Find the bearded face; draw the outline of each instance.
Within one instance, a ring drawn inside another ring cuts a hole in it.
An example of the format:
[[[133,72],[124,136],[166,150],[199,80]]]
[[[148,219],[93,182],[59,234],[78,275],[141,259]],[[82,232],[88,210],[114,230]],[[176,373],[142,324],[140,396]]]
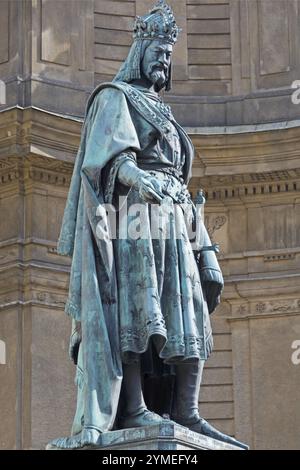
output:
[[[159,91],[165,87],[168,81],[171,62],[171,58],[173,49],[172,45],[165,42],[158,40],[154,40],[156,41],[152,41],[146,49],[142,62],[142,73],[146,79],[150,81],[155,87],[156,91]]]

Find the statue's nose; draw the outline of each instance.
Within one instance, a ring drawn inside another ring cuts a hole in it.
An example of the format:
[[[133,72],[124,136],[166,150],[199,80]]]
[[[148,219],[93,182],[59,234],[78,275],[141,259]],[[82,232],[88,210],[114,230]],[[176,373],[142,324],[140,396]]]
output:
[[[159,59],[159,63],[165,68],[168,68],[168,64],[169,65],[167,60],[165,59],[161,59],[160,61]]]

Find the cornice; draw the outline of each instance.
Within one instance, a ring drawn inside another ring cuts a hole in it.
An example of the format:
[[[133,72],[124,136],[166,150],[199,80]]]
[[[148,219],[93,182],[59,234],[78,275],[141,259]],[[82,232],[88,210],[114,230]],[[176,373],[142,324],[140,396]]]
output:
[[[68,117],[47,112],[33,108],[29,108],[23,109],[19,107],[0,112],[0,157],[14,155],[22,157],[29,154],[34,154],[65,161],[73,162],[79,146],[82,122]]]
[[[73,164],[68,162],[62,161],[34,155],[30,155],[30,156],[26,158],[26,165],[28,169],[28,176],[30,180],[36,181],[40,181],[49,184],[69,188],[71,178],[73,169]]]
[[[196,150],[196,156],[194,164],[194,176],[199,177],[208,177],[220,175],[225,176],[259,173],[267,173],[280,172],[288,170],[300,169],[300,126],[294,127],[277,128],[272,130],[234,133],[212,134],[190,134]]]
[[[68,162],[35,155],[30,155],[22,158],[18,157],[12,157],[0,158],[0,186],[3,187],[10,185],[14,182],[18,182],[21,178],[22,182],[37,181],[55,186],[59,186],[69,188],[73,168],[73,164]]]
[[[281,198],[285,194],[297,193],[300,189],[300,127],[295,125],[291,126],[282,126],[265,125],[265,129],[255,130],[244,132],[239,129],[231,133],[227,129],[226,133],[202,133],[190,130],[190,134],[196,149],[191,188],[193,192],[202,188],[206,191],[208,199],[217,201],[234,200],[279,194]],[[33,180],[68,187],[72,173],[74,160],[79,146],[82,121],[69,116],[65,116],[34,108],[24,108],[17,107],[0,112],[0,184],[9,184],[23,176]],[[267,126],[273,126],[271,131]]]
[[[300,168],[287,170],[260,172],[256,173],[224,175],[218,176],[209,176],[199,177],[193,176],[190,185],[190,189],[195,194],[199,188],[204,190],[206,197],[209,201],[221,201],[226,202],[240,200],[246,200],[249,198],[259,200],[272,196],[273,199],[276,195],[282,199],[284,197],[294,195],[298,196],[300,191]]]

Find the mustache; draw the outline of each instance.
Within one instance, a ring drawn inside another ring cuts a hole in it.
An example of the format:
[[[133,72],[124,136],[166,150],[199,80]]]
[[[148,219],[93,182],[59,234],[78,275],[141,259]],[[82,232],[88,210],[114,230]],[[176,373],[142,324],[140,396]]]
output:
[[[160,63],[154,63],[150,65],[150,72],[152,73],[156,71],[162,71],[166,74],[168,74],[169,68],[169,67],[164,65]]]

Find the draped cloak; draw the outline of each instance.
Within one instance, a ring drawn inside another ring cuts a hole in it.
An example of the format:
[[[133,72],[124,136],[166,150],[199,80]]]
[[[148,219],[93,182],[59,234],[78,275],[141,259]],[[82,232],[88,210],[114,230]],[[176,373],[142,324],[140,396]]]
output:
[[[115,82],[101,85],[94,91],[88,103],[82,133],[81,141],[75,164],[60,236],[58,244],[58,253],[72,256],[72,261],[69,294],[65,310],[73,319],[82,322],[82,340],[79,351],[76,380],[78,387],[77,409],[72,431],[73,435],[80,432],[82,427],[96,429],[103,432],[112,429],[116,417],[122,381],[122,359],[120,343],[120,332],[115,253],[113,242],[105,230],[99,238],[99,207],[104,204],[114,188],[107,187],[107,180],[104,176],[106,167],[119,155],[129,150],[136,153],[141,152],[141,136],[137,134],[130,110],[134,109],[142,123],[146,123],[154,128],[160,137],[167,141],[171,123],[176,129],[179,135],[185,156],[185,161],[182,171],[186,185],[191,177],[192,160],[194,151],[192,143],[186,133],[178,124],[166,106],[157,107],[138,89],[124,82]],[[207,359],[212,347],[212,340],[209,339],[205,355],[200,359]],[[105,210],[100,217],[105,219]]]

